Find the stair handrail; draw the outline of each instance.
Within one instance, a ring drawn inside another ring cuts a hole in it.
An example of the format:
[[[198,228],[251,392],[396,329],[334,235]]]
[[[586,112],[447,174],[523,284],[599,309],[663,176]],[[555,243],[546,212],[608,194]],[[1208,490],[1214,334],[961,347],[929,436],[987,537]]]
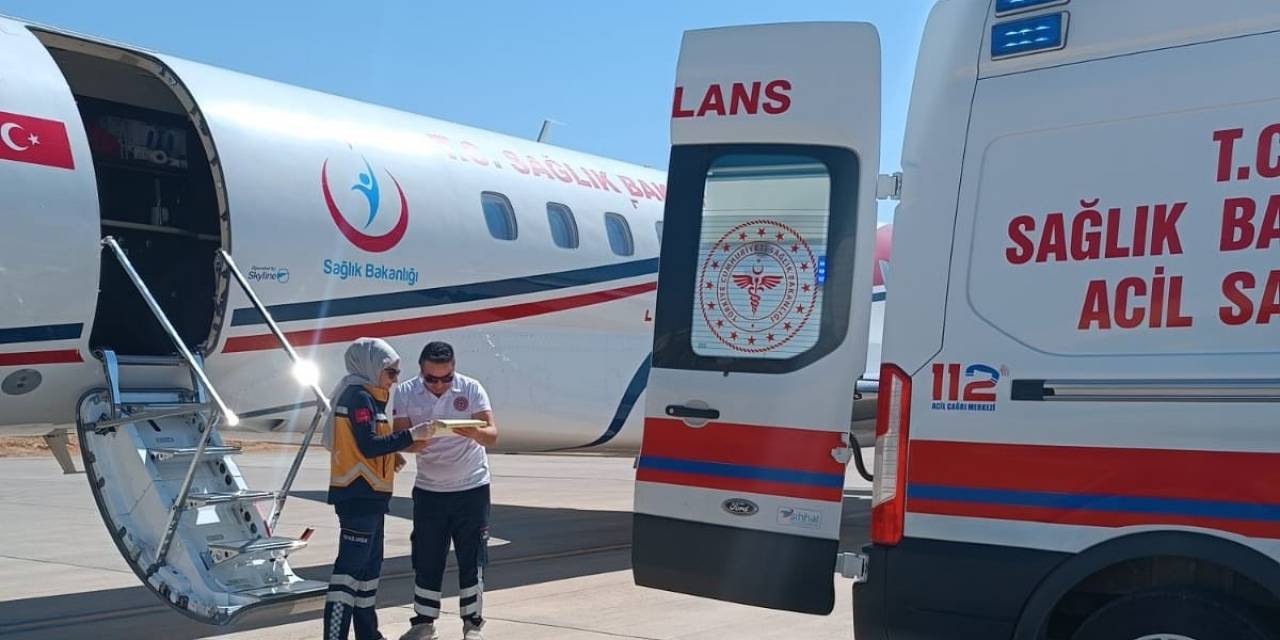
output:
[[[226,404],[208,377],[199,359],[192,353],[174,327],[114,236],[105,236],[100,244],[109,249],[121,266],[176,349],[215,405],[215,409],[201,433],[196,452],[185,474],[174,503],[170,509],[167,525],[157,550],[155,559],[148,571],[148,575],[155,572],[164,562],[180,517],[184,510],[196,469],[202,460],[208,441],[221,420],[234,427],[239,421],[238,417]]]
[[[281,488],[273,502],[272,511],[267,523],[267,534],[270,535],[275,529],[283,509],[284,503],[299,471],[316,431],[331,407],[331,401],[319,386],[318,379],[313,364],[302,359],[252,287],[229,253],[224,249],[219,249],[218,258],[232,275],[272,333],[280,347],[286,352],[294,367],[295,377],[316,396],[317,410],[313,417]],[[304,376],[311,379],[303,380]]]

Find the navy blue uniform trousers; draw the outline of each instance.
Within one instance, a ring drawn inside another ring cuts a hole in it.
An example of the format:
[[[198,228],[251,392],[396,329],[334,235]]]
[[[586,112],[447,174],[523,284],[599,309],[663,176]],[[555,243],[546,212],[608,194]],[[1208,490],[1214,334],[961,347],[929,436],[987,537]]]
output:
[[[383,560],[384,525],[387,501],[378,499],[341,501],[335,505],[341,529],[338,554],[334,564],[325,607],[324,640],[346,640],[350,629],[354,623],[355,640],[378,640],[383,637],[378,630],[378,623],[375,609],[377,589]]]
[[[490,506],[490,488],[487,484],[473,489],[456,492],[433,492],[415,488],[413,492],[414,506],[414,527],[412,535],[412,560],[415,571],[415,616],[410,620],[414,624],[430,622],[439,618],[445,568],[450,542],[454,545],[459,573],[460,616],[475,625],[482,626],[483,584],[483,570],[487,560],[488,522]]]

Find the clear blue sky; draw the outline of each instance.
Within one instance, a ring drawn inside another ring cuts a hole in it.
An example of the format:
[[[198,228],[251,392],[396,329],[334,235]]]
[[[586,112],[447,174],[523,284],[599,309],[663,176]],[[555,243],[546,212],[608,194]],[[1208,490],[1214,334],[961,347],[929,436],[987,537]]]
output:
[[[406,0],[211,0],[0,0],[0,13],[87,33],[230,69],[517,136],[535,137],[543,117],[564,122],[551,132],[554,144],[636,163],[665,168],[668,153],[670,100],[681,33],[687,29],[726,25],[811,20],[863,20],[878,25],[884,49],[884,133],[881,171],[897,170],[916,53],[931,0],[808,0],[788,3],[760,0],[694,0],[636,3],[567,0],[558,3]]]

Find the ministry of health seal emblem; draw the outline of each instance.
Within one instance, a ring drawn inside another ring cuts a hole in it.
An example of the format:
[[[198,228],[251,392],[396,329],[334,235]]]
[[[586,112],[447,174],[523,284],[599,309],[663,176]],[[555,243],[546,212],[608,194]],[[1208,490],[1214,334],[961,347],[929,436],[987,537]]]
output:
[[[709,251],[700,272],[699,299],[702,315],[710,331],[719,341],[733,350],[745,353],[766,353],[780,348],[801,332],[812,316],[818,293],[816,273],[817,262],[810,246],[800,234],[788,225],[773,220],[758,219],[732,227]]]

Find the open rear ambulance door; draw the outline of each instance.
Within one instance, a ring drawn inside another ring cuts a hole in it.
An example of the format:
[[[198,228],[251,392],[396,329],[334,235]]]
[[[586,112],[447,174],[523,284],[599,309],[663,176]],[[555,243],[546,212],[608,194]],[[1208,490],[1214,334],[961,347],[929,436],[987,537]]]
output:
[[[865,23],[801,23],[691,31],[683,38],[674,97],[668,195],[643,446],[637,468],[632,565],[638,585],[764,607],[825,614],[834,607],[834,579],[854,388],[866,363],[876,225],[875,183],[878,170],[880,119],[880,47],[877,29]]]

